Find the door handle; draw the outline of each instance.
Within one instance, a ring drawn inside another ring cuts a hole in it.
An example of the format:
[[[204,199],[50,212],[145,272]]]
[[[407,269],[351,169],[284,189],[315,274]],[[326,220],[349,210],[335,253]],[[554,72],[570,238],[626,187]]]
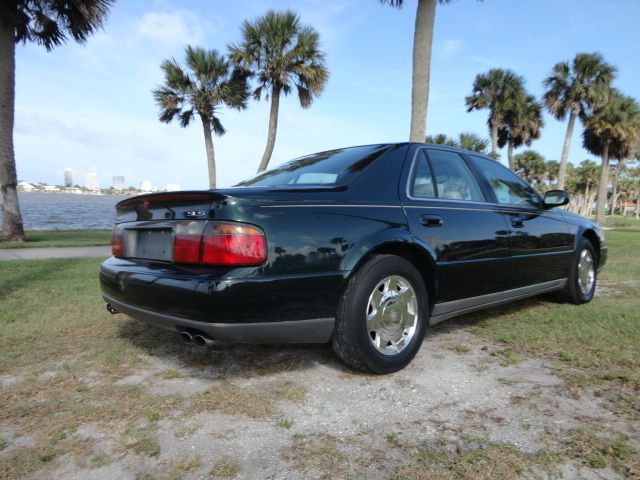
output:
[[[440,216],[436,215],[425,214],[420,216],[420,221],[422,225],[429,227],[438,227],[442,225],[443,224],[443,220]]]
[[[524,226],[524,220],[523,220],[519,218],[512,218],[511,221],[511,225],[515,228],[523,228]]]

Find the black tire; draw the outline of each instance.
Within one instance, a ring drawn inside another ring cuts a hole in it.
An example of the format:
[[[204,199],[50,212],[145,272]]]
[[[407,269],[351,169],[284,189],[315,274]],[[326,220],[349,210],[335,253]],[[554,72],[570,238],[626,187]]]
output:
[[[353,274],[343,294],[336,317],[336,325],[331,342],[334,351],[345,363],[357,369],[380,374],[392,373],[405,367],[414,357],[418,351],[423,340],[428,319],[428,294],[421,275],[411,263],[400,257],[393,255],[375,255]],[[400,276],[409,283],[415,293],[417,308],[417,323],[411,340],[396,354],[386,355],[379,352],[374,346],[367,328],[366,313],[370,296],[380,282],[392,275]]]
[[[597,256],[594,248],[591,242],[587,238],[583,237],[579,240],[575,256],[572,261],[566,285],[563,289],[556,292],[556,296],[557,300],[563,303],[571,303],[577,305],[587,303],[593,298],[597,284]],[[579,264],[583,250],[587,250],[593,260],[593,271],[594,277],[592,286],[587,292],[583,292],[580,286],[579,279]]]

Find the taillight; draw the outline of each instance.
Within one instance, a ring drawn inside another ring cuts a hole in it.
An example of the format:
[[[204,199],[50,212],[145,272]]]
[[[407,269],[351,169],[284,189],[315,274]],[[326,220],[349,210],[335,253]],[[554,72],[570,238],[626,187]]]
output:
[[[174,263],[181,263],[228,266],[253,266],[263,264],[267,258],[267,246],[265,234],[260,228],[244,224],[228,222],[210,222],[202,234],[188,231],[188,224],[181,228],[177,228],[174,237],[174,252],[173,259]]]
[[[174,234],[173,263],[183,263],[196,264],[200,263],[201,255],[201,248],[203,228],[204,226],[203,222],[191,221],[193,222],[180,222],[175,227]]]
[[[117,257],[124,257],[123,234],[123,229],[116,227],[113,232],[111,244],[112,248],[112,254]]]

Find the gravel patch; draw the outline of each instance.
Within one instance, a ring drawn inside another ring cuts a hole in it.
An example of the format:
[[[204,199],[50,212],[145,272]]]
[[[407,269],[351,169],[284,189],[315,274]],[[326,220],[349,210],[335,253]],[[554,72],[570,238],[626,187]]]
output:
[[[178,395],[187,401],[223,384],[251,394],[241,398],[267,398],[272,404],[272,413],[260,419],[216,410],[214,403],[211,410],[163,418],[152,426],[160,446],[159,456],[151,458],[125,452],[111,455],[107,463],[91,469],[73,460],[55,463],[48,478],[81,479],[135,478],[144,473],[155,479],[170,478],[168,474],[190,460],[194,466],[177,477],[186,479],[209,478],[213,468],[247,479],[332,478],[392,478],[399,467],[407,464],[418,447],[437,444],[462,445],[479,440],[511,444],[529,455],[554,445],[570,430],[586,425],[595,425],[637,440],[640,427],[617,416],[603,406],[603,399],[588,391],[578,397],[573,397],[551,365],[543,359],[525,358],[517,364],[507,365],[499,355],[491,354],[502,349],[454,323],[432,329],[415,360],[404,370],[388,376],[369,375],[350,370],[338,361],[327,346],[216,346],[180,363],[176,358],[154,353],[136,373],[119,381],[120,385],[142,385],[149,395]],[[615,471],[568,463],[557,467],[565,479],[621,479]],[[96,439],[107,446],[109,434],[90,426],[79,426],[76,435]],[[210,363],[201,362],[205,354]]]

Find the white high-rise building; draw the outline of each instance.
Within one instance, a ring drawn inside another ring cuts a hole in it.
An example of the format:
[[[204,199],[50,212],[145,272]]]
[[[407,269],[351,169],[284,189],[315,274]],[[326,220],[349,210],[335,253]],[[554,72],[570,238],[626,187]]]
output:
[[[72,187],[73,185],[73,170],[68,168],[64,170],[64,186],[67,187]]]
[[[98,190],[100,189],[99,182],[99,178],[97,174],[93,173],[87,173],[85,177],[85,187],[90,190]]]
[[[123,176],[114,176],[112,182],[112,186],[114,190],[124,190],[125,188],[125,177]]]
[[[152,189],[152,185],[150,181],[148,180],[144,180],[140,182],[139,185],[140,190],[147,192],[150,192]]]

